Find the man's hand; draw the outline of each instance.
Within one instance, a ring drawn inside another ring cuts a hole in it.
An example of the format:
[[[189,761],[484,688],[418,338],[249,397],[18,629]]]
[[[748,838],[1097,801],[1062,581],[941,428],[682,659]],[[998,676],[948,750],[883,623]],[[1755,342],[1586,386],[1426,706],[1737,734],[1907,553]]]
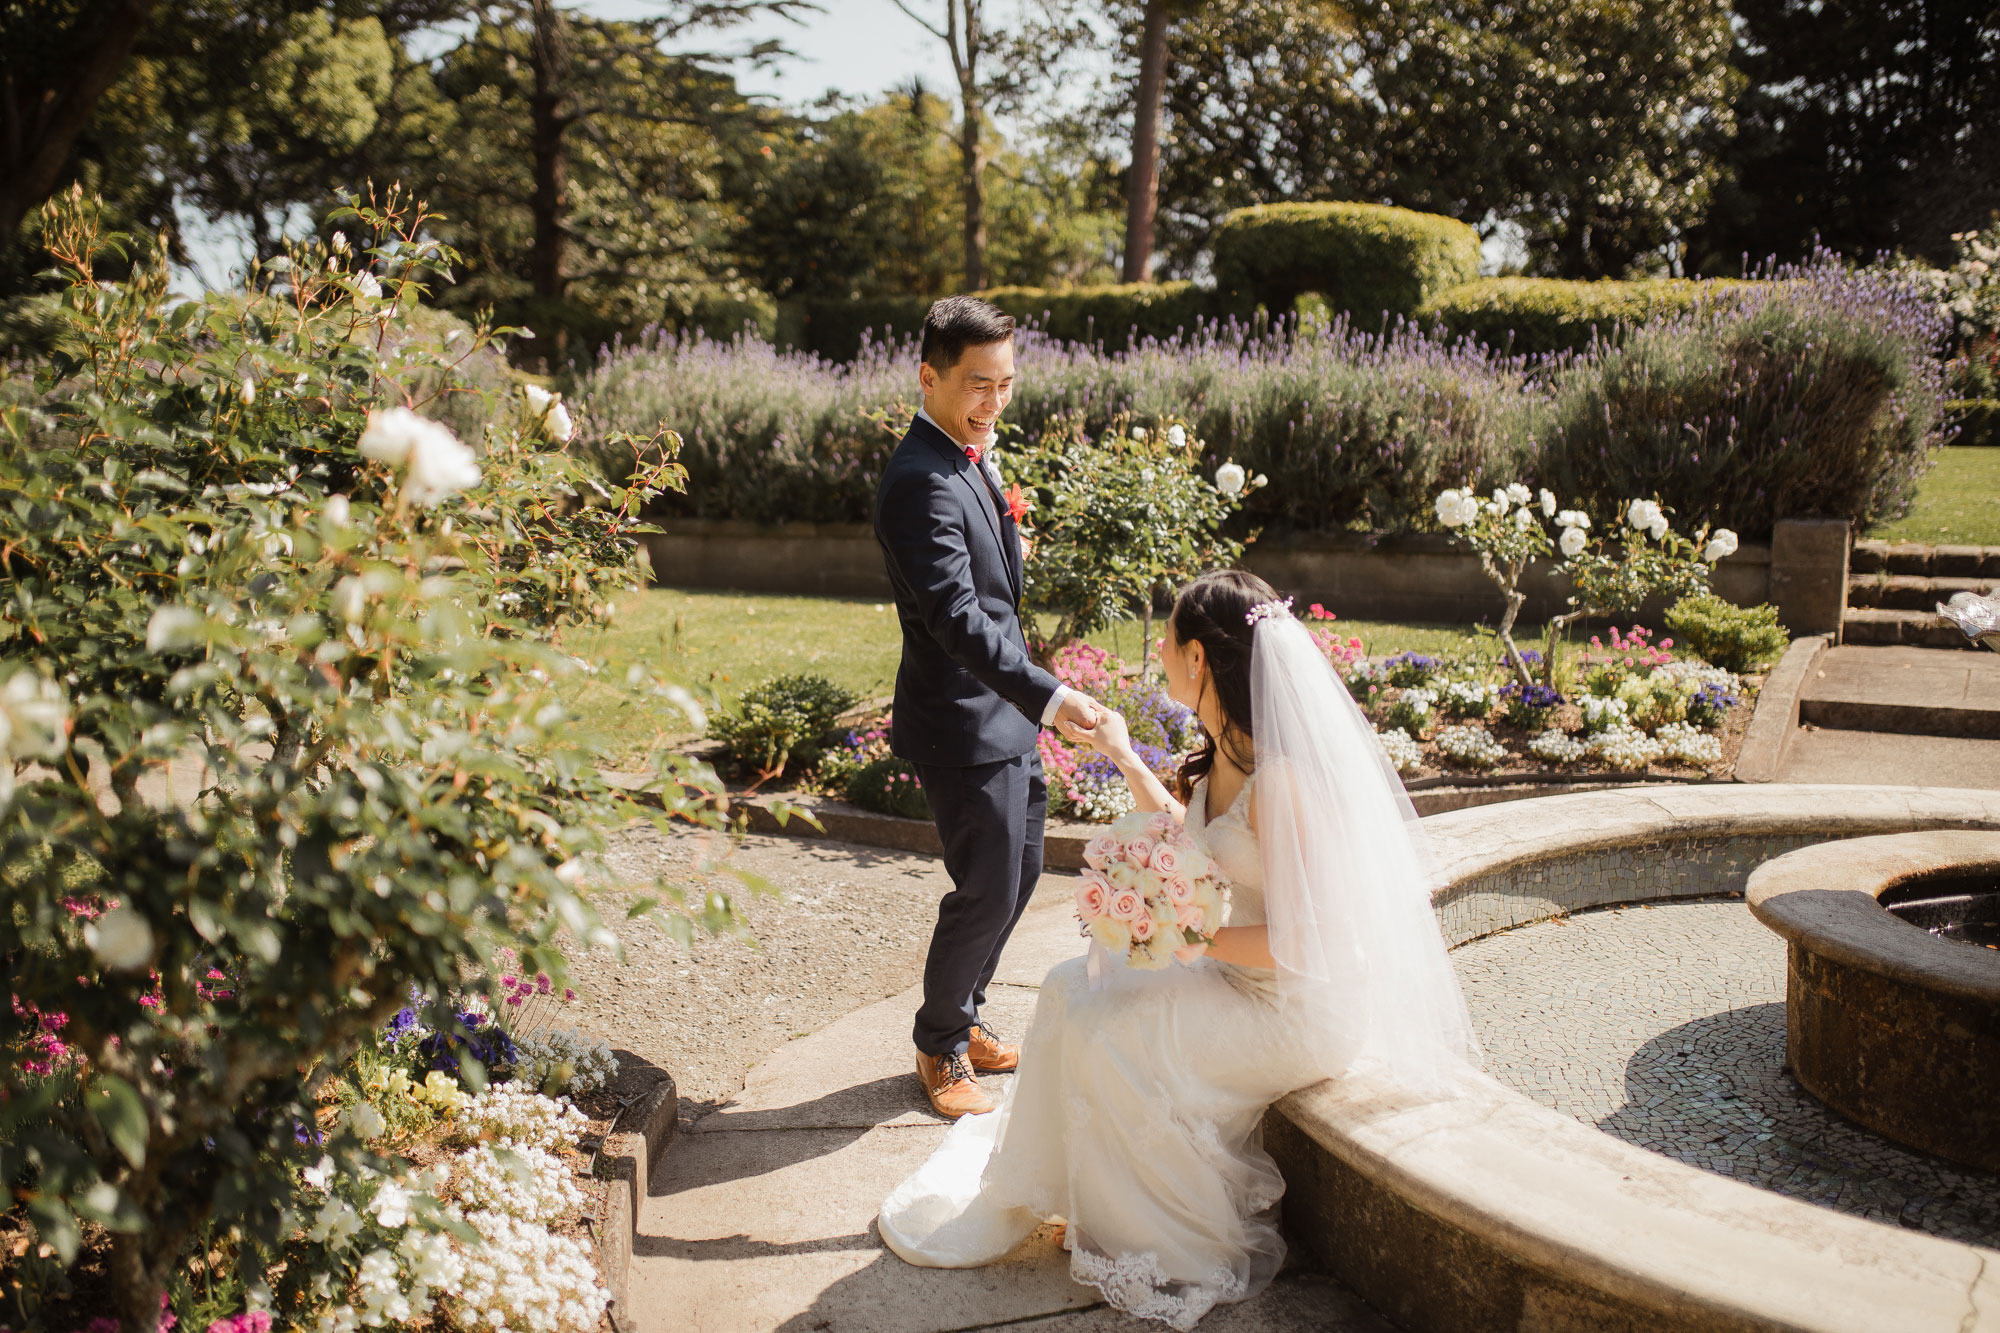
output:
[[[1063,698],[1052,720],[1062,734],[1087,743],[1091,732],[1098,724],[1105,710],[1093,700],[1073,690]]]

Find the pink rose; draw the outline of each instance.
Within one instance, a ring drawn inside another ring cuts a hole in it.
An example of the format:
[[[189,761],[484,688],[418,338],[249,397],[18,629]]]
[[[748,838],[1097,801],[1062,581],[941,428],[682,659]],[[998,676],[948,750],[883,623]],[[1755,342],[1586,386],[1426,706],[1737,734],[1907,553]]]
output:
[[[1108,912],[1114,918],[1129,923],[1134,923],[1147,915],[1143,897],[1136,889],[1122,888],[1112,894],[1108,902]]]
[[[1195,887],[1185,876],[1176,874],[1165,878],[1164,890],[1169,901],[1177,907],[1192,904],[1195,899]]]
[[[1157,927],[1151,917],[1143,915],[1130,923],[1131,934],[1135,942],[1143,943],[1151,939],[1156,932]]]
[[[1154,850],[1154,842],[1149,838],[1141,836],[1129,839],[1124,845],[1124,855],[1129,864],[1142,869],[1148,866]]]
[[[1076,888],[1076,901],[1079,914],[1086,921],[1096,918],[1105,914],[1111,891],[1109,885],[1094,872],[1083,877]]]
[[[1147,823],[1148,830],[1156,840],[1164,841],[1170,839],[1177,833],[1179,826],[1170,814],[1162,811],[1153,814]]]
[[[1093,838],[1086,846],[1084,856],[1087,864],[1093,868],[1102,871],[1120,855],[1120,844],[1114,836],[1108,833],[1102,833]]]
[[[1182,929],[1199,931],[1203,923],[1204,913],[1198,905],[1191,902],[1177,906],[1176,923]]]
[[[1168,843],[1162,843],[1154,848],[1150,861],[1150,868],[1164,877],[1173,877],[1180,868],[1181,856],[1180,850]]]

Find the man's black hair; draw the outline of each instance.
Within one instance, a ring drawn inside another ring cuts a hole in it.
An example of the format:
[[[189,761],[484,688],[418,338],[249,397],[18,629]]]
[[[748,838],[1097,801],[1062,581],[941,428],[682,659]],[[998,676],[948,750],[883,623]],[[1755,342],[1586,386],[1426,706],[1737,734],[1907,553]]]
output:
[[[1015,320],[985,301],[965,294],[941,298],[930,306],[924,321],[921,344],[921,361],[940,373],[951,371],[968,348],[1011,340],[1015,330]]]

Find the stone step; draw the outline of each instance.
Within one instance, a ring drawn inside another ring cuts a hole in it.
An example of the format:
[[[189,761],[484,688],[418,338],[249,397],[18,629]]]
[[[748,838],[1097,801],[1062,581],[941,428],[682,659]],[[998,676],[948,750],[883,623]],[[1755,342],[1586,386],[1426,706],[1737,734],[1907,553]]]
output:
[[[1935,649],[1970,649],[1983,651],[1954,626],[1939,620],[1934,612],[1860,607],[1849,607],[1843,619],[1842,643],[1861,646],[1908,646]]]
[[[1849,561],[1850,573],[1856,575],[1881,574],[1957,578],[2000,578],[2000,547],[1988,547],[1876,541],[1857,541],[1853,545]]]
[[[1869,647],[1844,644],[1819,658],[1800,695],[1800,724],[1834,729],[1977,740],[2000,740],[2000,655],[1945,652],[1913,647]]]
[[[2000,579],[1909,575],[1879,573],[1853,576],[1849,582],[1848,604],[1850,608],[1869,608],[1932,612],[1937,604],[1948,601],[1954,594],[1964,591],[1987,595],[2000,587]]]

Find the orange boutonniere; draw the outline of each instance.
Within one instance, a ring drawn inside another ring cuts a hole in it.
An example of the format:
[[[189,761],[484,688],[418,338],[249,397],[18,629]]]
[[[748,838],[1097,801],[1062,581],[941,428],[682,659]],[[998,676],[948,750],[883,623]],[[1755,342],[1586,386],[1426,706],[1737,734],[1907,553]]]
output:
[[[1032,502],[1027,499],[1020,483],[1015,483],[1007,491],[1005,497],[1011,519],[1018,525],[1033,507]]]

